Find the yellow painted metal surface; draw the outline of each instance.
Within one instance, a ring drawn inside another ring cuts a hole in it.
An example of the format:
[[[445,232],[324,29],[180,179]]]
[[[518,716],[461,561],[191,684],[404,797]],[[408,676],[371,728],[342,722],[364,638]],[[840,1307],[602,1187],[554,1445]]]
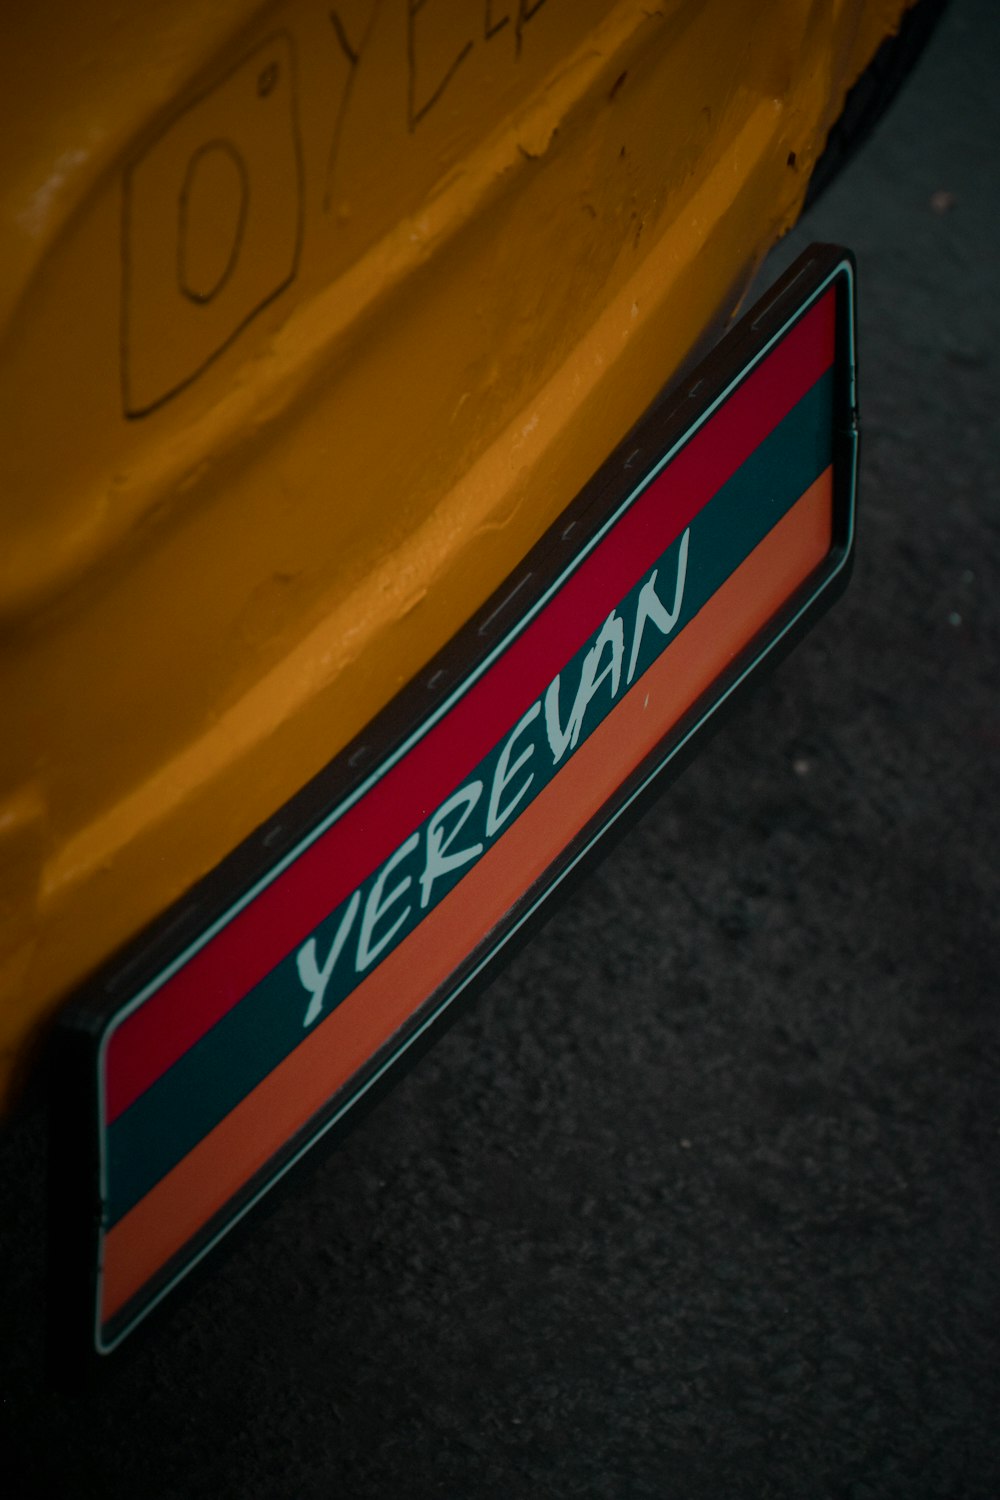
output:
[[[810,171],[847,89],[900,18],[907,0],[398,0],[290,0],[283,4],[39,0],[4,15],[9,55],[17,58],[0,107],[0,468],[0,1095],[63,994],[223,857],[348,742],[517,564],[712,325],[732,310],[765,252],[797,216]]]

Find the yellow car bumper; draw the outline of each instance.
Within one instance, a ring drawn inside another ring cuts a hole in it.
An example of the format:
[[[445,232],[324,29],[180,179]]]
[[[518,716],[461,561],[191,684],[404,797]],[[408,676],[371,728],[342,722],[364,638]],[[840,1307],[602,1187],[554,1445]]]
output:
[[[347,744],[480,605],[559,514],[667,381],[734,309],[765,253],[796,218],[816,159],[847,91],[906,8],[906,0],[669,0],[665,2],[362,0],[342,5],[154,2],[133,17],[116,6],[29,8],[6,22],[20,67],[7,94],[0,200],[5,231],[0,299],[3,535],[0,573],[0,1095],[54,1007],[93,968],[204,875]]]

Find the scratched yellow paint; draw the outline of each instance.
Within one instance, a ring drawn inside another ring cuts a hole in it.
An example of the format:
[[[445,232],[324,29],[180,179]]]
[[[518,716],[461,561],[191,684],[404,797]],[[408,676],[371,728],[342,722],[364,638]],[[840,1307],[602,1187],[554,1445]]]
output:
[[[519,561],[709,329],[732,310],[765,252],[796,217],[810,169],[847,89],[905,8],[905,0],[348,0],[256,5],[247,0],[104,0],[89,6],[40,0],[4,15],[9,68],[0,135],[0,505],[0,1094],[61,997],[281,805],[373,716]]]

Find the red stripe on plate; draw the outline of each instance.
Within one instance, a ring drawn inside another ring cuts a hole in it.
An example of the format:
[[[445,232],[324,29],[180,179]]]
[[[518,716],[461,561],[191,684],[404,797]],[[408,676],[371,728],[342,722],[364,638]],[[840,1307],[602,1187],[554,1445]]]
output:
[[[830,367],[835,353],[835,292],[831,289],[802,319],[656,479],[533,622],[457,705],[319,839],[111,1034],[106,1065],[106,1119],[109,1124],[182,1055],[376,869],[491,750],[638,579]]]

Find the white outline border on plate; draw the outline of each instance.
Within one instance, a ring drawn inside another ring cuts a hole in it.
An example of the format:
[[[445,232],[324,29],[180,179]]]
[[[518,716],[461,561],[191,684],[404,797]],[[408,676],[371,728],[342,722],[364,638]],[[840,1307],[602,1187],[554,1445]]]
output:
[[[850,410],[856,410],[855,270],[846,257],[837,263],[819,285],[636,486],[532,606],[449,695],[391,755],[230,908],[193,941],[117,1013],[102,1034],[97,1053],[100,1151],[99,1185],[102,1207],[107,1200],[105,1065],[107,1047],[118,1026],[154,994],[321,837],[421,740],[455,705],[514,642],[667,465],[840,276],[845,274],[849,291],[848,360]],[[222,1239],[385,1074],[405,1052],[469,986],[663,770],[751,675],[835,581],[850,559],[854,541],[858,462],[858,437],[854,434],[847,512],[848,532],[839,562],[787,622],[729,686],[567,864],[476,965],[366,1081],[259,1188],[138,1311],[111,1341],[102,1340],[101,1306],[103,1255],[98,1256],[94,1312],[95,1352],[110,1354]],[[99,1229],[101,1247],[107,1230]]]

